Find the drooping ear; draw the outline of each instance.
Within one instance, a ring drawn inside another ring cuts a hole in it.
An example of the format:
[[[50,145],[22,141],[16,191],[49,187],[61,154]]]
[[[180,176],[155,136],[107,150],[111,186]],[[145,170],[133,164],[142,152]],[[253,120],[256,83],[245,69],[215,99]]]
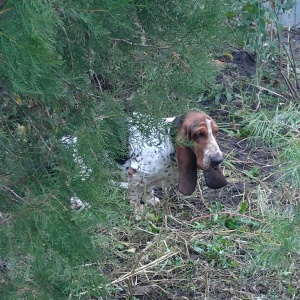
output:
[[[185,117],[183,116],[177,116],[172,122],[171,128],[170,130],[170,134],[172,142],[175,146],[177,139],[178,133],[179,133],[182,127],[183,123]]]
[[[196,187],[197,181],[197,170],[196,157],[194,153],[192,152],[190,148],[182,146],[177,146],[176,149],[176,155],[178,164],[179,188],[179,192],[183,194],[184,195],[191,195],[194,191]]]
[[[211,169],[207,171],[203,171],[205,179],[206,184],[209,188],[214,189],[219,189],[227,185],[228,184],[227,180],[222,171],[219,165],[216,167]]]
[[[172,140],[175,145],[176,143],[176,154],[178,165],[179,187],[179,191],[184,195],[191,195],[194,191],[196,187],[197,181],[197,171],[196,156],[192,151],[188,144],[189,144],[187,129],[184,125],[185,115],[178,117],[173,121],[173,125],[171,131]]]

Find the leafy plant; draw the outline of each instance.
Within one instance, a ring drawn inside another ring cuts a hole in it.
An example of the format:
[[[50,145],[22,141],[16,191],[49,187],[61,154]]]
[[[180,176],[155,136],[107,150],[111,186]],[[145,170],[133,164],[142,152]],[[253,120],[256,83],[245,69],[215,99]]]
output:
[[[128,125],[127,120],[133,111],[150,113],[158,119],[163,115],[181,113],[198,102],[186,101],[198,97],[213,80],[218,71],[210,62],[216,45],[226,33],[225,21],[226,15],[226,2],[202,0],[195,2],[174,0],[165,2],[157,1],[104,0],[98,1],[45,1],[0,1],[0,43],[1,47],[0,66],[0,125],[1,196],[0,209],[0,262],[9,267],[0,273],[0,294],[3,299],[27,298],[32,299],[79,299],[98,298],[109,294],[113,288],[106,285],[105,262],[114,260],[109,232],[117,226],[122,227],[129,218],[130,208],[123,190],[111,184],[111,180],[117,178],[118,169],[115,160],[127,156]],[[61,140],[62,136],[77,136],[77,150],[83,161],[74,160],[74,149],[63,144]],[[88,205],[74,212],[69,202],[72,197],[78,197]],[[151,230],[157,234],[160,230],[152,225]],[[86,171],[81,174],[82,165]]]
[[[238,265],[235,261],[230,258],[230,252],[234,250],[232,248],[233,244],[224,237],[220,236],[218,236],[215,240],[211,241],[198,240],[193,243],[192,248],[198,253],[206,259],[212,264],[217,264],[223,267],[224,268],[228,268],[237,267]]]

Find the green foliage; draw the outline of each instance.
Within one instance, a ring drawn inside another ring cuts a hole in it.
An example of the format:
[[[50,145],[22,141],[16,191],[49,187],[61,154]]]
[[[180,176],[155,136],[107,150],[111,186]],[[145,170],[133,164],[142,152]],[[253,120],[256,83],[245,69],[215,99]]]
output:
[[[231,11],[227,15],[229,23],[233,26],[233,30],[235,30],[237,35],[240,39],[241,42],[246,44],[245,46],[251,51],[256,50],[259,44],[261,45],[265,37],[265,31],[266,19],[265,17],[266,7],[263,6],[260,0],[244,0],[239,2],[235,1],[232,1]]]
[[[193,243],[192,248],[198,253],[203,256],[204,259],[208,260],[210,264],[214,265],[215,264],[219,265],[222,268],[235,268],[239,264],[230,257],[230,253],[234,251],[233,246],[235,245],[231,241],[221,235],[210,241],[197,240]]]
[[[6,10],[1,16],[1,31],[0,35],[1,41],[1,49],[0,80],[8,89],[18,93],[25,93],[29,95],[35,95],[40,97],[57,95],[57,91],[61,89],[61,84],[56,77],[60,72],[60,68],[63,68],[61,60],[55,50],[55,27],[56,17],[50,3],[37,2],[34,4],[31,2],[13,3],[13,1],[8,1],[3,9]]]
[[[299,121],[300,115],[298,106],[294,106],[294,105],[280,111],[278,108],[275,112],[266,111],[262,110],[251,118],[248,127],[252,131],[253,139],[255,139],[257,143],[262,143],[268,146],[272,146],[274,151],[278,150],[280,162],[281,162],[280,176],[284,178],[296,186],[300,187],[300,176],[299,161],[300,157],[299,140]]]
[[[261,266],[279,270],[282,272],[291,272],[293,267],[293,262],[298,259],[300,249],[299,228],[300,222],[299,211],[296,211],[294,216],[288,216],[288,214],[280,214],[276,215],[276,219],[270,218],[268,223],[264,227],[262,231],[261,236],[258,260]]]
[[[227,14],[228,23],[236,34],[241,44],[251,52],[259,52],[264,51],[263,59],[266,59],[268,55],[275,53],[278,49],[274,43],[265,43],[268,39],[267,35],[268,33],[267,26],[274,24],[279,27],[281,27],[279,20],[279,15],[282,11],[291,9],[295,4],[295,0],[281,1],[273,0],[269,1],[253,0],[244,0],[240,1],[232,1],[230,10]]]
[[[210,1],[205,0],[197,1],[154,1],[136,1],[137,11],[137,17],[143,25],[145,33],[145,43],[151,47],[144,48],[145,62],[145,71],[142,78],[142,86],[137,91],[133,100],[135,105],[144,108],[149,111],[154,108],[157,114],[170,109],[176,113],[186,109],[187,105],[192,107],[205,88],[212,83],[218,70],[212,61],[214,52],[221,47],[220,37],[226,35],[227,29],[222,24],[225,20],[225,14],[226,2]],[[191,103],[187,103],[187,98]]]
[[[197,104],[197,98],[212,81],[217,73],[215,65],[209,62],[214,58],[214,51],[221,46],[221,37],[226,35],[225,24],[226,2],[210,1],[168,1],[163,3],[156,1],[105,0],[99,1],[37,1],[3,1],[0,10],[0,42],[1,46],[0,65],[1,128],[0,133],[1,188],[0,217],[0,268],[5,270],[0,273],[0,294],[2,299],[88,299],[106,295],[110,292],[104,273],[104,261],[113,261],[109,233],[114,226],[123,226],[127,219],[130,209],[123,190],[111,184],[111,178],[118,179],[115,159],[127,156],[127,126],[126,117],[133,111],[152,112],[156,117],[181,112]],[[81,177],[82,166],[74,158],[74,147],[63,145],[60,139],[65,135],[75,135],[79,138],[76,147],[82,159],[89,178]],[[70,198],[75,195],[86,202],[86,207],[73,211],[70,206]]]

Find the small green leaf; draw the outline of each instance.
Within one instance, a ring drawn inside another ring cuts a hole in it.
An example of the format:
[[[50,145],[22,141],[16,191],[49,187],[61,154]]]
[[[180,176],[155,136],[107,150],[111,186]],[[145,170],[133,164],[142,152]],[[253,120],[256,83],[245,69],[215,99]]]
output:
[[[239,266],[238,262],[234,261],[231,262],[231,267],[238,267]]]
[[[247,208],[247,206],[246,202],[242,202],[241,205],[241,213],[244,214]]]
[[[226,97],[228,102],[231,102],[233,98],[231,93],[226,93]]]
[[[202,223],[196,222],[195,221],[192,225],[193,228],[196,229],[205,229],[206,227],[206,225]]]
[[[125,246],[123,244],[119,243],[118,243],[116,247],[118,250],[124,250],[125,248]]]
[[[196,251],[196,252],[201,253],[205,250],[197,246],[196,246],[192,248]]]
[[[215,223],[218,219],[218,214],[214,214],[213,219],[213,220]]]
[[[260,172],[259,168],[255,166],[253,166],[249,171],[252,176],[254,177],[258,177]]]
[[[153,233],[157,234],[161,231],[160,230],[159,228],[152,224],[150,226],[152,234]]]
[[[238,229],[240,227],[240,223],[233,218],[230,217],[226,219],[225,224],[225,225],[228,229],[233,230]]]
[[[242,129],[238,131],[238,136],[242,138],[245,138],[250,136],[251,134],[251,130],[245,127],[243,128]]]

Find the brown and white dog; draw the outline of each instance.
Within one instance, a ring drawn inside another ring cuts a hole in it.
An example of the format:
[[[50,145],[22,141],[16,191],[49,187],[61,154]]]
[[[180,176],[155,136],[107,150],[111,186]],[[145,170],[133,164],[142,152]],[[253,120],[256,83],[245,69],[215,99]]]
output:
[[[179,192],[185,195],[190,195],[194,192],[197,182],[197,169],[203,170],[206,184],[209,188],[216,189],[224,187],[227,183],[219,164],[223,161],[223,156],[217,143],[216,138],[218,127],[214,120],[205,113],[195,111],[191,111],[184,116],[175,118],[168,118],[163,120],[162,124],[170,123],[169,130],[165,131],[157,130],[150,130],[147,135],[135,126],[131,126],[129,144],[130,157],[123,165],[125,173],[128,177],[129,189],[129,198],[135,209],[139,211],[141,207],[141,203],[149,203],[153,205],[160,200],[154,196],[153,187],[178,187]]]

